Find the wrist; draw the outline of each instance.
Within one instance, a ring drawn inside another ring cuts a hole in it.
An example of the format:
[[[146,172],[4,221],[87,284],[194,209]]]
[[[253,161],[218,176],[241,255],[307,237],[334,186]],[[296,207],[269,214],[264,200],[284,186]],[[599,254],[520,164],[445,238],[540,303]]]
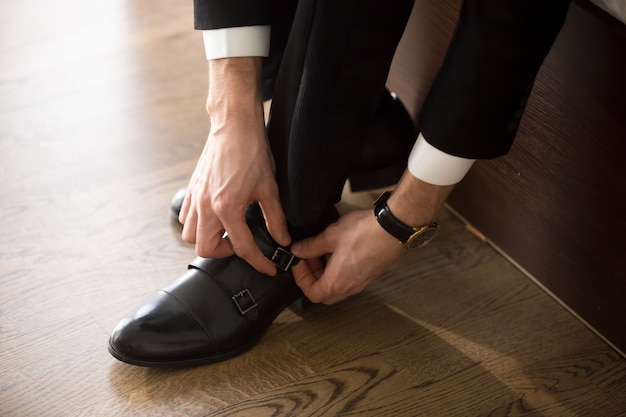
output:
[[[396,188],[387,201],[387,205],[396,218],[406,224],[414,227],[433,224],[436,220],[437,216],[451,191],[455,185],[438,186],[422,181],[406,171]]]
[[[209,73],[209,87],[206,105],[206,109],[211,119],[212,125],[227,121],[235,116],[240,123],[248,120],[256,122],[263,119],[263,104],[261,82],[261,73],[262,57],[238,57],[234,58],[215,59],[208,61]]]
[[[408,249],[418,249],[429,243],[435,235],[438,229],[438,224],[435,222],[423,225],[415,226],[409,225],[400,220],[392,213],[387,204],[387,202],[391,193],[387,191],[380,195],[376,201],[374,207],[374,211],[375,217],[381,227],[392,236],[396,238],[401,245]]]

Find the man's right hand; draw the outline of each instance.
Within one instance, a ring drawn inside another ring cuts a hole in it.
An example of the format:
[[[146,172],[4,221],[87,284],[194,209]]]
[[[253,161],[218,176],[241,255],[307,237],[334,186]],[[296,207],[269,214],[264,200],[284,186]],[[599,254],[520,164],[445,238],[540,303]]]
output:
[[[184,241],[195,244],[197,255],[203,257],[225,257],[235,254],[245,260],[260,272],[270,275],[276,274],[276,268],[262,253],[255,243],[245,219],[245,207],[258,200],[265,217],[270,234],[280,245],[287,246],[291,240],[287,230],[286,218],[280,202],[274,164],[265,129],[262,97],[260,89],[261,57],[219,59],[209,61],[209,92],[207,102],[207,111],[211,120],[211,129],[205,146],[190,181],[187,193],[178,219],[184,224],[182,235]],[[222,238],[225,231],[228,238]]]

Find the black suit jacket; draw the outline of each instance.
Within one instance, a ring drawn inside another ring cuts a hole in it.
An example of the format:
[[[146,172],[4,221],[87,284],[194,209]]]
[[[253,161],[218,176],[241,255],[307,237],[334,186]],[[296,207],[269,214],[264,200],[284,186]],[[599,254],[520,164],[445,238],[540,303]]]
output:
[[[194,20],[195,28],[199,30],[205,30],[232,27],[260,25],[270,25],[272,18],[273,2],[268,0],[194,0]]]
[[[456,29],[443,64],[433,84],[419,116],[419,127],[430,144],[449,154],[474,159],[493,158],[507,153],[513,141],[537,72],[564,22],[570,0],[464,0]],[[196,29],[211,29],[255,25],[271,25],[277,13],[281,12],[279,1],[263,0],[194,0]],[[325,1],[338,2],[343,0],[299,0],[321,2]],[[393,0],[380,0],[393,7]]]

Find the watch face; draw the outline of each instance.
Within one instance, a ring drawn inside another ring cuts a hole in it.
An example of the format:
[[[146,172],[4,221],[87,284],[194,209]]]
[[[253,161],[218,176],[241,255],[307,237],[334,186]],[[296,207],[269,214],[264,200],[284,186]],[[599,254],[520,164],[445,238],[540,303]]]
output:
[[[410,237],[406,243],[406,247],[409,249],[415,249],[423,247],[431,241],[435,235],[437,231],[437,227],[433,227],[431,226],[417,232]]]

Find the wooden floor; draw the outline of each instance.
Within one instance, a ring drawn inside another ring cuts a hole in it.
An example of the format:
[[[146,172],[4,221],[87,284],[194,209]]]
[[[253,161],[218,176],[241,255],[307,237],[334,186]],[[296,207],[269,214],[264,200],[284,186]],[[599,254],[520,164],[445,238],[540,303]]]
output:
[[[221,364],[181,370],[157,370],[124,365],[107,354],[106,345],[111,329],[128,310],[182,273],[194,250],[180,241],[179,230],[170,223],[167,212],[170,197],[189,177],[207,133],[205,65],[200,34],[193,31],[191,2],[175,0],[18,1],[0,3],[0,416],[332,416],[339,415],[404,416],[531,415],[554,416],[626,416],[626,361],[490,247],[466,231],[465,226],[448,212],[442,213],[440,237],[429,247],[404,257],[362,294],[332,307],[315,306],[300,315],[285,310],[257,347],[247,354]],[[348,196],[343,208],[370,202],[371,195]]]

